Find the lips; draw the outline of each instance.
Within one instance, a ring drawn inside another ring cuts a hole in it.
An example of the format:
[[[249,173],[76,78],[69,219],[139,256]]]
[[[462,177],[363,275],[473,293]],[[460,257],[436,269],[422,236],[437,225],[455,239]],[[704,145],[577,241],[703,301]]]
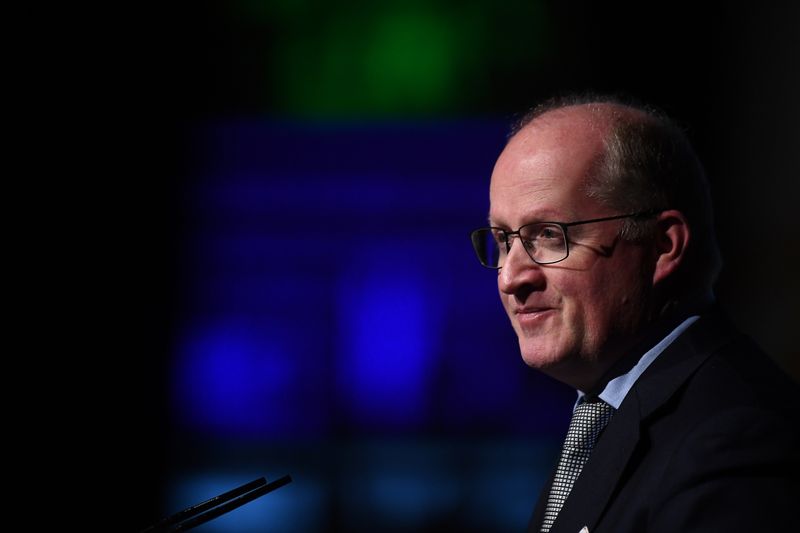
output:
[[[540,313],[553,310],[553,308],[549,307],[524,307],[515,309],[514,313],[518,315],[533,314]]]
[[[515,309],[514,313],[519,324],[526,329],[529,328],[538,326],[544,322],[554,314],[556,310],[554,308],[546,307],[524,307]]]

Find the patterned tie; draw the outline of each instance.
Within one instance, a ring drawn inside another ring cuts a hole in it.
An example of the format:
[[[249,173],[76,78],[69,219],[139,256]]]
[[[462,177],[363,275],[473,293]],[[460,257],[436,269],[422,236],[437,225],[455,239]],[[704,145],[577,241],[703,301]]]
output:
[[[574,411],[563,447],[554,480],[550,490],[546,507],[544,520],[541,529],[541,533],[548,533],[589,456],[599,435],[610,419],[613,413],[613,408],[601,400],[592,402],[584,401],[579,404]]]

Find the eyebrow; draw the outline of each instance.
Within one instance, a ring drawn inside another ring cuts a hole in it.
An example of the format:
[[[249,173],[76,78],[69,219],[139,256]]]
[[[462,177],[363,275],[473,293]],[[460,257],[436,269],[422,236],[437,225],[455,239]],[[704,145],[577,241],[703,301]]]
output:
[[[558,220],[566,217],[556,215],[554,211],[548,210],[538,216],[534,217],[522,217],[523,222],[520,227],[523,226],[536,223],[551,222],[564,223],[564,220]],[[491,213],[487,218],[487,224],[491,227],[497,227],[503,229],[507,228],[512,229],[510,225],[504,224],[496,221],[492,222]],[[570,216],[565,218],[571,220]]]

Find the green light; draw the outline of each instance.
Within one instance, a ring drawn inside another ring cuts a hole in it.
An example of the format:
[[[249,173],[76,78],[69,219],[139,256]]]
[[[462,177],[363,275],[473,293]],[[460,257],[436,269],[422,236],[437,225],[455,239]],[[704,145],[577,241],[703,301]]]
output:
[[[503,97],[491,93],[498,79],[506,81],[525,76],[542,61],[545,39],[542,6],[538,1],[508,0],[501,5],[484,0],[463,0],[459,3],[416,0],[386,0],[380,4],[363,0],[345,4],[334,4],[312,0],[239,0],[235,15],[239,24],[250,28],[263,26],[268,33],[263,57],[269,71],[264,108],[267,112],[293,116],[322,117],[427,116],[458,113],[480,102]]]
[[[446,107],[448,98],[453,98],[459,69],[458,50],[458,28],[432,13],[412,12],[408,13],[388,13],[378,20],[367,39],[363,61],[364,75],[364,90],[369,106],[376,110],[388,110],[425,112]]]
[[[459,57],[459,41],[465,40],[457,25],[429,10],[417,8],[332,17],[321,28],[321,35],[294,36],[283,52],[284,56],[273,77],[285,106],[293,112],[331,115],[352,114],[370,115],[381,114],[431,113],[448,107],[450,101],[456,100],[457,81],[464,64]]]

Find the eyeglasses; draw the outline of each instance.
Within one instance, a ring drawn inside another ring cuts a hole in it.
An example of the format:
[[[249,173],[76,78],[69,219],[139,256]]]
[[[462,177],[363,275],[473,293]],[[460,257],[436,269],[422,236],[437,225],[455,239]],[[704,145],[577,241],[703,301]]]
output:
[[[491,227],[476,229],[471,234],[472,244],[481,264],[487,268],[498,269],[502,267],[511,247],[514,235],[518,236],[528,256],[536,263],[541,265],[557,263],[567,258],[569,254],[569,249],[567,231],[568,227],[627,218],[636,218],[652,216],[660,212],[651,210],[630,214],[620,215],[566,223],[544,221],[524,225],[515,231],[509,231],[496,227]]]

